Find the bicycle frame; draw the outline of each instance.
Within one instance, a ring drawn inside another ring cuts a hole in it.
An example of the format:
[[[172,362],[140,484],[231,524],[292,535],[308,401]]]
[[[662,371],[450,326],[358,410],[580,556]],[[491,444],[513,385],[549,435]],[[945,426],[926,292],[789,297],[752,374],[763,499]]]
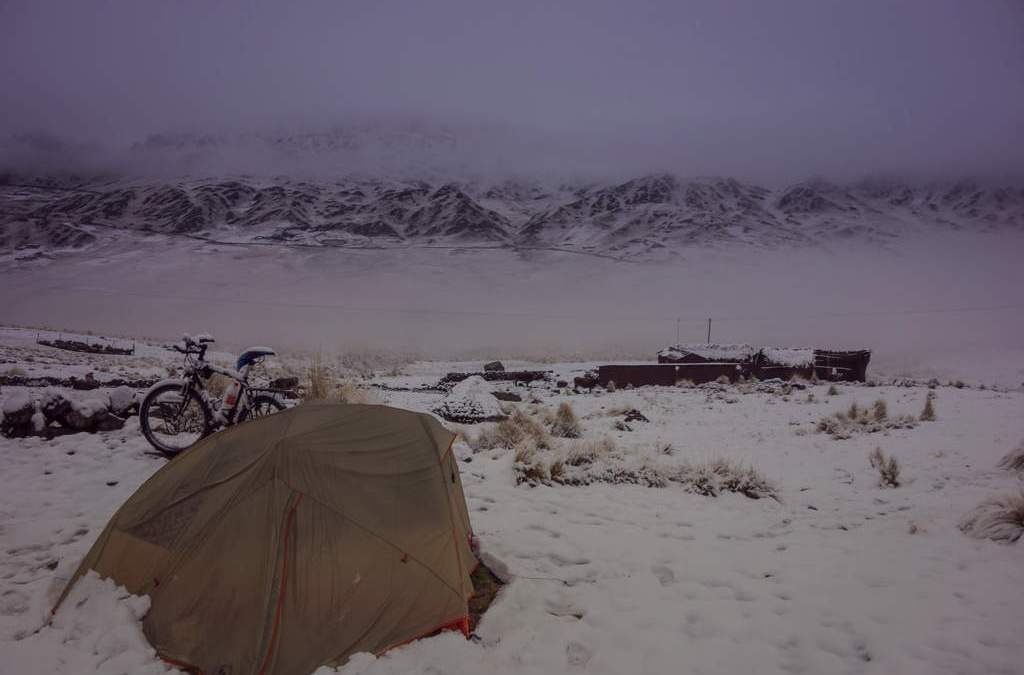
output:
[[[248,382],[248,377],[251,366],[246,366],[240,371],[215,365],[206,361],[205,356],[207,344],[186,339],[186,349],[177,349],[185,354],[185,385],[197,394],[209,412],[212,421],[216,427],[227,426],[235,423],[241,413],[249,404],[248,398],[251,388]],[[202,381],[209,378],[213,374],[220,374],[239,384],[238,398],[229,415],[225,414],[219,398],[210,395]]]

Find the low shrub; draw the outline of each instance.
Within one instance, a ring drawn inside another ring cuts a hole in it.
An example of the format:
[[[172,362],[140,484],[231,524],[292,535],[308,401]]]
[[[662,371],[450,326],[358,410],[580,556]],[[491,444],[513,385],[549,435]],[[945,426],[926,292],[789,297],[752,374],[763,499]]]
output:
[[[496,424],[484,428],[469,445],[475,450],[500,448],[513,449],[525,439],[531,439],[538,448],[551,448],[551,437],[544,428],[519,407],[513,409],[508,418]]]
[[[551,434],[557,437],[568,438],[579,438],[582,434],[580,424],[572,407],[568,402],[562,402],[558,407],[551,425]]]
[[[1009,471],[1024,472],[1024,441],[1022,441],[1017,448],[1006,454],[998,463],[998,467]]]
[[[513,463],[513,472],[517,485],[526,483],[532,485],[543,483],[550,478],[550,474],[539,452],[535,441],[529,438],[524,438],[516,445]]]
[[[846,411],[839,411],[831,415],[820,418],[816,426],[817,432],[826,433],[836,439],[847,439],[858,433],[872,433],[894,429],[908,429],[916,427],[917,421],[915,417],[908,415],[901,415],[889,416],[887,406],[883,400],[878,400],[871,409],[859,407],[855,401]]]
[[[936,414],[933,402],[934,398],[934,393],[930,391],[926,398],[925,405],[919,417],[920,421],[934,421],[936,418]]]
[[[302,399],[304,402],[317,401],[325,401],[329,400],[332,392],[331,375],[322,355],[318,354],[311,359],[306,372],[308,383],[303,393]]]
[[[900,476],[901,467],[894,456],[887,457],[880,447],[876,447],[868,456],[870,466],[879,472],[879,487],[898,487],[901,485]]]
[[[998,496],[985,500],[963,518],[959,524],[960,530],[972,537],[989,539],[1006,544],[1017,542],[1024,533],[1024,492]]]

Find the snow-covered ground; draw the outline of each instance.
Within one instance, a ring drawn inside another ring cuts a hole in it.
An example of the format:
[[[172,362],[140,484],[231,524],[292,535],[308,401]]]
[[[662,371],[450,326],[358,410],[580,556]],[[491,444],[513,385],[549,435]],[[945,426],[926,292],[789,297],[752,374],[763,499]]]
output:
[[[511,580],[488,611],[472,641],[451,633],[416,642],[379,657],[357,655],[339,673],[610,673],[1016,673],[1023,672],[1024,544],[1005,545],[966,537],[956,525],[981,500],[1021,489],[1021,478],[995,467],[1000,457],[1024,440],[1024,391],[974,387],[876,386],[815,384],[801,390],[744,387],[654,388],[575,394],[545,386],[515,389],[538,410],[570,402],[580,419],[584,441],[610,438],[623,465],[640,463],[660,470],[720,458],[755,467],[776,485],[779,499],[752,499],[732,493],[706,498],[674,483],[662,488],[600,483],[582,487],[516,484],[512,451],[456,445],[472,521],[488,563]],[[164,460],[151,456],[134,419],[120,431],[42,439],[0,440],[0,673],[163,673],[139,626],[149,600],[129,597],[108,581],[87,577],[49,624],[48,610],[65,580],[114,511]],[[36,374],[109,370],[120,375],[158,373],[176,360],[157,344],[142,343],[137,357],[95,357],[35,346],[32,331],[0,330],[0,373],[15,367]],[[936,421],[838,440],[815,429],[820,417],[883,399],[891,416],[920,414],[929,391],[935,391]],[[446,371],[475,364],[416,362],[372,379],[377,396],[389,404],[428,412],[444,396],[441,392],[399,389],[434,384]],[[867,456],[877,446],[900,461],[900,487],[882,488]],[[506,367],[542,366],[565,380],[593,364],[506,362]],[[636,409],[649,419],[616,429],[625,409]],[[460,427],[471,440],[484,425]],[[0,399],[20,391],[8,386]]]

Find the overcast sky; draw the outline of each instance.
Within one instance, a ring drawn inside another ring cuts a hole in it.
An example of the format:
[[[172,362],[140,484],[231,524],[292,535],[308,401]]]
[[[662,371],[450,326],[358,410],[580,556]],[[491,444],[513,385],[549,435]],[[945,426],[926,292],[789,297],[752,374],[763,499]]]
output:
[[[411,116],[462,124],[492,124],[564,142],[610,164],[620,159],[695,173],[832,173],[906,170],[1021,174],[1024,163],[1024,3],[1019,0],[777,0],[513,2],[455,1],[160,1],[0,0],[0,135],[37,132],[123,145],[155,132],[324,127],[353,117]]]

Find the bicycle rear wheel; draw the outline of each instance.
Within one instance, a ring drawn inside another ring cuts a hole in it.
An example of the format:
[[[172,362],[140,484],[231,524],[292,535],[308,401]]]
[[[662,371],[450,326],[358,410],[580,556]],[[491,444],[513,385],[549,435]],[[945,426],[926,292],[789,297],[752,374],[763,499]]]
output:
[[[277,397],[269,394],[258,394],[251,398],[247,407],[240,413],[238,421],[240,423],[249,420],[256,419],[285,410],[286,405]]]

